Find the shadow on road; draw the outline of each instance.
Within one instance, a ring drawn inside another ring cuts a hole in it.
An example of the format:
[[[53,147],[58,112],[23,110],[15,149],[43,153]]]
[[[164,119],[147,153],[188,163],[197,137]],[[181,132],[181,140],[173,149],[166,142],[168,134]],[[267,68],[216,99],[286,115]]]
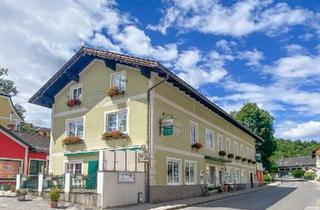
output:
[[[269,187],[269,188],[240,196],[235,197],[228,199],[213,202],[201,205],[196,207],[197,209],[200,208],[213,207],[226,209],[230,208],[231,209],[235,209],[258,210],[263,210],[273,205],[283,198],[285,197],[292,192],[298,188],[295,187]]]

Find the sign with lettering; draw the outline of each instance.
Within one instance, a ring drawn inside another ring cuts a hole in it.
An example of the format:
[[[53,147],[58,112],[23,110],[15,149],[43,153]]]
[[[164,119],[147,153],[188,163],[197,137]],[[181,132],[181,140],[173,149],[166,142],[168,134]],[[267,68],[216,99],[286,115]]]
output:
[[[16,179],[16,174],[19,173],[20,165],[20,161],[2,160],[0,160],[0,179]]]

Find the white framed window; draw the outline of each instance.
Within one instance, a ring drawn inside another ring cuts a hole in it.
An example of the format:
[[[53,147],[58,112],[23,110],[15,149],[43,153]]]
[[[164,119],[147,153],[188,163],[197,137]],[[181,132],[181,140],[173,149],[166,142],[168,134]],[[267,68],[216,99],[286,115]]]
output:
[[[185,160],[185,184],[196,184],[197,180],[196,182],[196,175],[197,171],[196,166],[196,161],[193,161]]]
[[[75,99],[82,100],[82,84],[80,84],[78,85],[72,86],[70,89],[70,99]]]
[[[199,138],[198,140],[198,124],[193,122],[190,122],[190,144],[194,144],[194,143],[198,142]]]
[[[83,139],[84,135],[83,136],[84,130],[84,122],[83,118],[78,118],[76,119],[68,119],[66,122],[66,136],[70,137],[71,136],[77,136]]]
[[[82,174],[82,162],[65,162],[65,172],[67,172],[73,174],[79,175]]]
[[[123,133],[127,133],[128,131],[128,112],[125,108],[125,110],[122,110],[114,112],[106,113],[106,131],[110,131],[109,132],[117,130],[123,132]]]
[[[205,135],[206,133],[206,146],[211,149],[214,149],[214,135],[213,131],[210,131],[212,130],[206,128]]]
[[[224,151],[223,140],[223,135],[222,134],[218,134],[217,136],[218,140],[218,145],[219,151]]]
[[[239,169],[235,169],[235,183],[238,184],[241,182],[240,171]]]
[[[231,151],[231,147],[230,149],[231,145],[231,139],[230,138],[226,138],[226,152],[228,155]]]
[[[237,156],[239,155],[239,151],[238,144],[237,142],[234,142],[234,155]]]
[[[113,87],[113,88],[115,87],[119,89],[117,90],[124,91],[126,90],[126,76],[125,71],[121,71],[123,72],[119,72],[111,74],[111,87]]]
[[[180,159],[168,158],[167,159],[167,185],[180,185],[181,183],[181,161]]]

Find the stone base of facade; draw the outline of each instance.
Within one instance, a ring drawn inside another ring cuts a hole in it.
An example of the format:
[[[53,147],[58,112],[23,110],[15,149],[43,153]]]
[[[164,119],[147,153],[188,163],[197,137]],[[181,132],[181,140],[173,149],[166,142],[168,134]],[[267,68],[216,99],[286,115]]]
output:
[[[154,186],[150,186],[150,202],[152,203],[156,203],[166,201],[181,199],[191,197],[199,196],[203,195],[202,188],[203,190],[205,189],[204,185],[180,185],[176,186],[160,185],[156,185]]]

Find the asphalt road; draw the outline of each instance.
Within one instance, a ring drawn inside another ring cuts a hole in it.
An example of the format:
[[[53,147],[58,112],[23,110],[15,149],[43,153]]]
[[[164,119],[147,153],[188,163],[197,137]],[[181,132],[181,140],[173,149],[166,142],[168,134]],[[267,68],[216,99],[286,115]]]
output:
[[[215,210],[229,210],[233,209],[262,210],[266,209],[271,210],[320,210],[320,183],[300,182],[290,182],[288,183],[283,183],[276,187],[272,187],[268,188],[255,192],[243,195],[222,200],[215,201],[207,203],[197,206],[186,208],[188,210],[208,210],[206,209]]]

